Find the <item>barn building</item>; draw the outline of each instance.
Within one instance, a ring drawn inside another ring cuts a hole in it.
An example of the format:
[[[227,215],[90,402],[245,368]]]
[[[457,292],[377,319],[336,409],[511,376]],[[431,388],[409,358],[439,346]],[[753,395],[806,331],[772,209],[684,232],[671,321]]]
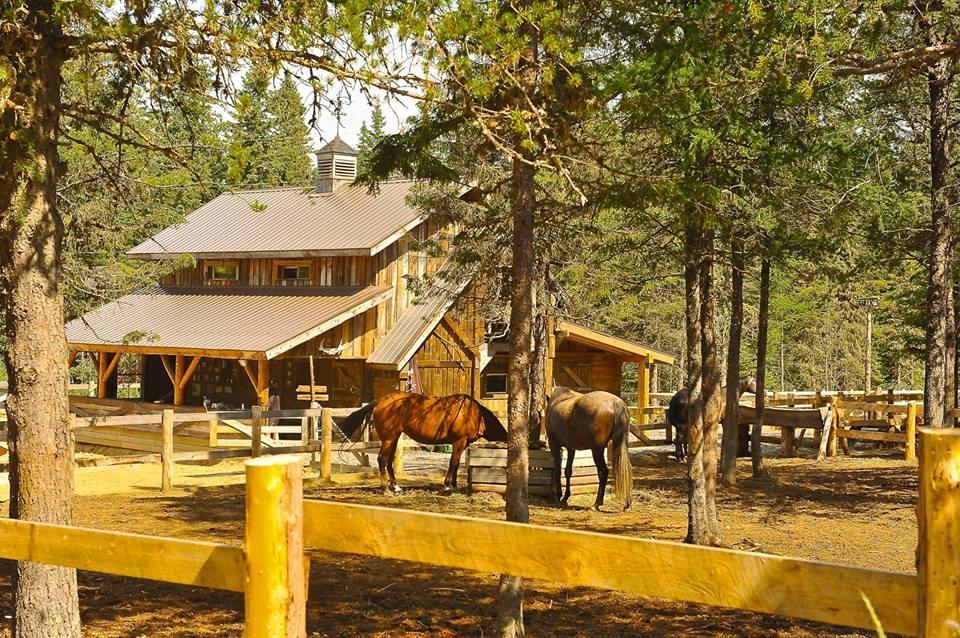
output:
[[[156,286],[129,294],[67,324],[71,360],[87,352],[98,370],[98,395],[106,399],[115,391],[117,362],[122,354],[138,355],[141,365],[141,399],[187,406],[209,402],[231,407],[266,403],[276,394],[282,408],[307,407],[300,385],[326,386],[330,407],[353,407],[396,389],[411,387],[428,394],[470,393],[504,416],[506,405],[506,343],[488,337],[479,302],[470,295],[470,281],[434,286],[418,296],[410,280],[438,273],[444,261],[421,248],[428,238],[442,245],[458,230],[453,224],[437,224],[408,202],[414,181],[385,181],[375,195],[353,184],[358,153],[338,137],[318,152],[316,189],[285,188],[223,193],[189,215],[183,223],[170,227],[129,251],[130,257],[146,260],[171,260],[191,256],[194,264],[174,271]],[[547,379],[578,389],[601,389],[620,393],[623,363],[638,362],[638,393],[641,403],[648,392],[651,366],[673,363],[669,354],[565,321],[552,324]]]

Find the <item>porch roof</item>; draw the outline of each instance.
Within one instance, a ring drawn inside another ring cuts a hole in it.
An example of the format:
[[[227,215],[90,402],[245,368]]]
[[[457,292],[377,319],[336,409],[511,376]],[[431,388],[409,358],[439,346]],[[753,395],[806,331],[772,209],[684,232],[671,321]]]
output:
[[[158,286],[130,294],[67,323],[67,341],[72,349],[86,351],[134,352],[144,354],[184,354],[228,358],[271,359],[307,341],[385,301],[391,294],[390,286],[350,287],[204,287]]]
[[[635,361],[648,358],[652,363],[671,365],[675,359],[673,355],[650,347],[631,340],[601,332],[572,322],[560,320],[556,324],[555,333],[559,336],[598,349],[614,353],[626,360]]]

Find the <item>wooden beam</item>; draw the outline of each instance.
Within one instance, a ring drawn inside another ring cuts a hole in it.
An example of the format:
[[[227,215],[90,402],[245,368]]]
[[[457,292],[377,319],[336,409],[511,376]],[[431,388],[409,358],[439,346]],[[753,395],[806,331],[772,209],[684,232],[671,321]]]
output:
[[[67,365],[68,367],[72,366],[79,354],[80,354],[80,350],[76,349],[71,349],[69,352]]]
[[[100,357],[98,353],[91,351],[86,351],[88,356],[90,357],[91,361],[97,370],[99,375],[99,361]]]
[[[650,358],[646,357],[637,364],[637,406],[641,408],[639,418],[640,424],[644,424],[648,423],[649,419],[648,415],[644,409],[649,406],[650,398]]]
[[[0,518],[0,556],[5,559],[27,561],[129,577],[238,592],[244,591],[244,558],[242,548],[208,542],[175,539]]]
[[[589,387],[570,367],[565,365],[561,365],[561,369],[580,387],[584,388]]]
[[[95,344],[69,343],[69,347],[88,352],[116,352],[146,355],[158,355],[162,354],[169,355],[180,354],[186,356],[201,356],[206,358],[237,359],[266,359],[265,353],[260,351],[230,350],[194,348],[174,348],[161,346],[139,345]]]
[[[914,634],[917,627],[917,577],[913,575],[745,552],[598,533],[395,509],[308,500],[303,502],[305,546],[312,549],[351,553],[489,573],[506,573],[568,586],[603,588],[633,594],[740,609],[874,630],[874,623],[861,597],[869,598],[886,632]]]
[[[258,393],[259,391],[257,380],[257,377],[253,373],[251,369],[251,364],[252,362],[244,360],[239,360],[238,365],[243,369],[255,392]]]
[[[189,364],[184,371],[182,376],[178,383],[181,391],[184,391],[189,381],[201,361],[201,356],[196,356],[191,359]]]
[[[464,351],[472,358],[477,357],[476,348],[459,324],[453,321],[445,314],[441,319],[441,323],[454,337]]]
[[[176,384],[176,378],[175,371],[173,365],[170,361],[168,355],[158,355],[166,372],[172,384]]]

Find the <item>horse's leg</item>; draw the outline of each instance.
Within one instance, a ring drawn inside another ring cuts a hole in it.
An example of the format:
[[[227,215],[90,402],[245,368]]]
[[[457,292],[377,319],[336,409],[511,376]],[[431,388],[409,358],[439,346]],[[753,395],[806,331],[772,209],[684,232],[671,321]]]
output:
[[[454,443],[450,461],[450,465],[448,471],[448,476],[449,480],[445,482],[445,487],[454,492],[457,488],[457,481],[460,462],[463,453],[469,443],[467,439],[462,439]]]
[[[565,506],[571,494],[571,481],[576,450],[571,448],[567,448],[567,453],[568,453],[565,471],[566,486],[564,495],[561,502]]]
[[[381,487],[384,492],[390,491],[397,492],[401,491],[400,487],[396,484],[396,480],[394,472],[393,463],[397,448],[399,438],[399,434],[382,440],[378,459],[378,463],[380,471]]]
[[[548,437],[548,444],[552,455],[553,463],[551,474],[551,483],[550,496],[559,504],[561,501],[561,471],[562,449],[560,445],[556,439]]]
[[[592,450],[593,457],[597,470],[599,485],[594,508],[598,512],[603,503],[604,499],[606,485],[609,473],[608,467],[604,457],[604,447],[599,447]]]

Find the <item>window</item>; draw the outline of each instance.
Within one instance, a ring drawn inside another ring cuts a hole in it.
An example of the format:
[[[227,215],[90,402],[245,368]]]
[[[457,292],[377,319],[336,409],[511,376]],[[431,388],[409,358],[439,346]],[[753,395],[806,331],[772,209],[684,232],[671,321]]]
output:
[[[309,263],[294,263],[278,263],[275,267],[275,283],[282,284],[302,284],[311,282],[312,276],[311,269]]]
[[[505,394],[507,391],[507,374],[503,373],[489,373],[485,375],[485,386],[484,390],[486,395],[497,394]]]
[[[239,264],[235,261],[226,262],[208,263],[205,267],[205,278],[208,283],[215,282],[234,282],[239,280]]]

